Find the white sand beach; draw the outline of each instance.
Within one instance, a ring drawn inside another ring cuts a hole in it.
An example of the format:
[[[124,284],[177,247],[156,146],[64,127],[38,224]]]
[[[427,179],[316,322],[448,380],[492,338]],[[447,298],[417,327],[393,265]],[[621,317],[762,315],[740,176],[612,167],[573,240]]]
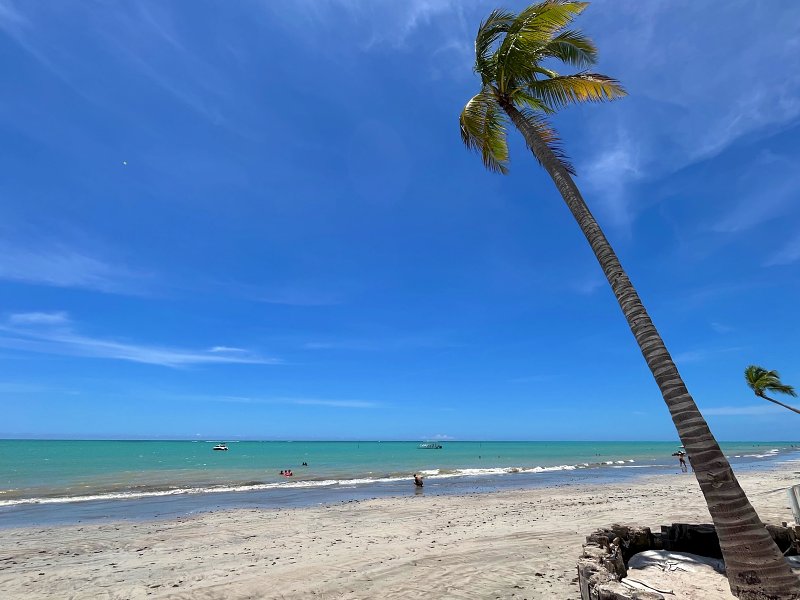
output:
[[[277,510],[234,510],[170,520],[12,529],[0,531],[3,541],[0,553],[0,588],[3,599],[162,598],[210,599],[391,598],[551,598],[564,599],[579,598],[575,564],[586,535],[598,527],[618,523],[635,523],[655,527],[673,522],[710,522],[708,512],[693,475],[672,475],[595,488],[567,487],[456,496],[413,496],[346,503],[320,507]],[[776,523],[792,519],[784,489],[800,480],[797,463],[788,463],[779,470],[741,474],[740,481],[764,521]]]

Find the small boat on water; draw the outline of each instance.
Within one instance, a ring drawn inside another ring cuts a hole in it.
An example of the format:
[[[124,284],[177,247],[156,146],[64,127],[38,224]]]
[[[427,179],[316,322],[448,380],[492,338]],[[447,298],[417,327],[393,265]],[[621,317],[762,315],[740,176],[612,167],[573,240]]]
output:
[[[423,442],[418,445],[418,449],[442,449],[443,447],[442,445],[436,442]]]
[[[223,443],[216,444],[213,448],[214,451],[227,451],[228,449],[227,445]]]

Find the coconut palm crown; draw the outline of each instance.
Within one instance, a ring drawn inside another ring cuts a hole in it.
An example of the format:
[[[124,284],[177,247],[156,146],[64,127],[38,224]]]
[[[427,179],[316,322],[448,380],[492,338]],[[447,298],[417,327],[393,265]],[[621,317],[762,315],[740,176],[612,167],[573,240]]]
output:
[[[484,164],[489,170],[506,174],[508,170],[509,153],[506,136],[507,105],[515,107],[530,129],[546,143],[569,173],[575,173],[559,146],[557,136],[546,117],[561,108],[574,103],[611,100],[625,95],[624,89],[614,78],[584,70],[597,62],[597,50],[592,40],[578,31],[567,27],[589,4],[584,2],[549,1],[533,5],[516,14],[496,9],[480,26],[475,44],[476,57],[474,71],[481,77],[481,91],[468,101],[460,116],[461,137],[466,146],[480,153]],[[563,75],[550,68],[555,60],[578,69],[577,73]]]
[[[800,413],[798,409],[778,401],[766,395],[766,392],[775,392],[797,397],[797,394],[793,386],[781,383],[779,372],[773,370],[769,371],[760,366],[750,365],[745,370],[744,374],[747,385],[752,389],[756,396],[774,403],[797,413]]]

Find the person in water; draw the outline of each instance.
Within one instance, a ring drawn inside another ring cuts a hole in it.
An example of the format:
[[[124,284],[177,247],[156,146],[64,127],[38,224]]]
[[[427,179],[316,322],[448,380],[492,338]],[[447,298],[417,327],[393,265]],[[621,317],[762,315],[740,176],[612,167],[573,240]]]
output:
[[[420,487],[422,487],[424,484],[421,476],[416,473],[414,475],[414,482],[415,486]]]

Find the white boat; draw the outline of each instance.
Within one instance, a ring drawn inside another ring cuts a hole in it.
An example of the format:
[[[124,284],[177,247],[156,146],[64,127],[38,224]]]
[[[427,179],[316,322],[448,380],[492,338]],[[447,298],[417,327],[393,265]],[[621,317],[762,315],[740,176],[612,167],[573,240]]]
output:
[[[442,445],[436,442],[423,442],[418,445],[418,449],[442,449],[443,447]]]
[[[222,443],[215,445],[213,448],[214,451],[227,451],[228,449],[227,445],[223,443]]]

